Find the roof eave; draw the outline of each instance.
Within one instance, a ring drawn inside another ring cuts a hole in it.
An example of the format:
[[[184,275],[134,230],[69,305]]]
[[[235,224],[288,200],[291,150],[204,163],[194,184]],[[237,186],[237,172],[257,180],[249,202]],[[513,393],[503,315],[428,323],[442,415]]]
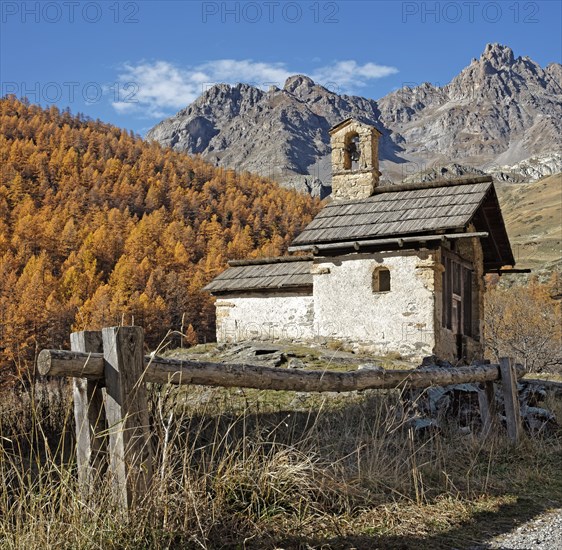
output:
[[[483,240],[482,244],[483,248],[489,243],[490,247],[495,250],[497,261],[484,260],[484,266],[486,270],[488,266],[495,266],[490,269],[496,269],[506,266],[515,266],[516,262],[514,257],[502,212],[494,185],[492,184],[471,217],[468,223],[481,224],[485,224],[480,229],[489,233],[489,237]],[[487,213],[492,210],[497,214],[491,220]]]
[[[212,296],[239,295],[246,295],[250,293],[268,293],[273,294],[287,292],[308,292],[312,295],[312,284],[307,285],[290,285],[279,287],[262,287],[233,289],[207,290]],[[206,291],[206,288],[202,289]]]
[[[369,246],[387,246],[390,248],[400,248],[406,243],[414,243],[435,242],[444,241],[448,239],[471,238],[487,238],[488,232],[466,232],[466,226],[449,227],[441,233],[434,233],[404,234],[388,236],[377,239],[357,239],[350,241],[333,241],[300,243],[289,247],[288,250],[292,252],[305,251],[312,251],[314,254],[314,249],[342,249],[349,248],[357,250]]]

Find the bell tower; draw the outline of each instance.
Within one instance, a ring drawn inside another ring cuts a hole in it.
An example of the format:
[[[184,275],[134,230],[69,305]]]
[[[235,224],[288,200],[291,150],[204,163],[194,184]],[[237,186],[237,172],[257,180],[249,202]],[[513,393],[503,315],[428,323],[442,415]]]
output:
[[[362,123],[354,119],[349,118],[335,126],[329,131],[331,137],[332,189],[332,197],[336,200],[349,200],[366,198],[372,195],[379,181],[380,174],[379,170],[378,143],[381,133],[373,126]]]

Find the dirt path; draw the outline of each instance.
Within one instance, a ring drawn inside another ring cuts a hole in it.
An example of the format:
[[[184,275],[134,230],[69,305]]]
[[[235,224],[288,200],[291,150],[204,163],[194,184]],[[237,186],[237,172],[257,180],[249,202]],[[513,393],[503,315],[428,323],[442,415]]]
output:
[[[508,533],[496,537],[486,544],[482,546],[473,547],[473,550],[482,550],[486,549],[503,550],[532,550],[536,549],[545,550],[562,550],[562,509],[558,509],[553,511],[545,513],[525,523]]]

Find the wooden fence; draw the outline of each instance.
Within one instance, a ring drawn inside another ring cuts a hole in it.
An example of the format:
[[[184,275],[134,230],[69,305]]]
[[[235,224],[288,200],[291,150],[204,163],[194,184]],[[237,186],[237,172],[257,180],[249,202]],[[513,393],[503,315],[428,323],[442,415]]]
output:
[[[143,356],[144,335],[142,327],[111,327],[98,331],[84,331],[71,334],[71,351],[43,350],[38,356],[38,370],[41,375],[73,377],[74,410],[76,425],[78,477],[83,492],[88,493],[92,488],[94,478],[103,467],[104,447],[107,434],[110,469],[119,503],[126,509],[134,505],[136,495],[143,495],[151,482],[153,457],[150,436],[146,382],[316,392],[341,392],[371,389],[405,389],[466,383],[484,383],[484,390],[479,397],[484,430],[490,429],[496,415],[494,381],[501,381],[505,405],[508,435],[516,443],[520,438],[522,427],[516,384],[523,371],[521,365],[513,365],[509,359],[502,358],[499,365],[483,365],[453,368],[423,368],[406,371],[365,369],[344,372],[295,370],[242,364],[225,364],[160,358],[156,356]]]

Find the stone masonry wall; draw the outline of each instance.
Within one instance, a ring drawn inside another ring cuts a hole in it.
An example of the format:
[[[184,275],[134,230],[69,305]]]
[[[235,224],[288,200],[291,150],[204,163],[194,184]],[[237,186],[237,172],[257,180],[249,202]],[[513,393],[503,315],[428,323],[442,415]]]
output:
[[[402,251],[396,252],[351,255],[330,259],[318,259],[312,268],[315,318],[315,328],[320,337],[340,340],[379,354],[398,352],[405,357],[419,358],[432,354],[435,342],[434,307],[435,257],[432,251]],[[372,276],[375,269],[382,266],[389,268],[391,280],[391,291],[378,293],[372,291]]]
[[[313,338],[313,296],[305,293],[279,293],[268,295],[261,293],[256,293],[242,296],[219,297],[216,301],[216,334],[218,343],[254,340],[270,341],[283,340],[309,340]]]
[[[352,121],[331,135],[331,143],[332,151],[331,155],[332,169],[332,197],[336,200],[359,199],[371,196],[379,180],[378,141],[380,134],[374,127]],[[346,139],[352,134],[357,134],[359,141],[359,158],[358,165],[354,171],[345,167],[346,149]]]

